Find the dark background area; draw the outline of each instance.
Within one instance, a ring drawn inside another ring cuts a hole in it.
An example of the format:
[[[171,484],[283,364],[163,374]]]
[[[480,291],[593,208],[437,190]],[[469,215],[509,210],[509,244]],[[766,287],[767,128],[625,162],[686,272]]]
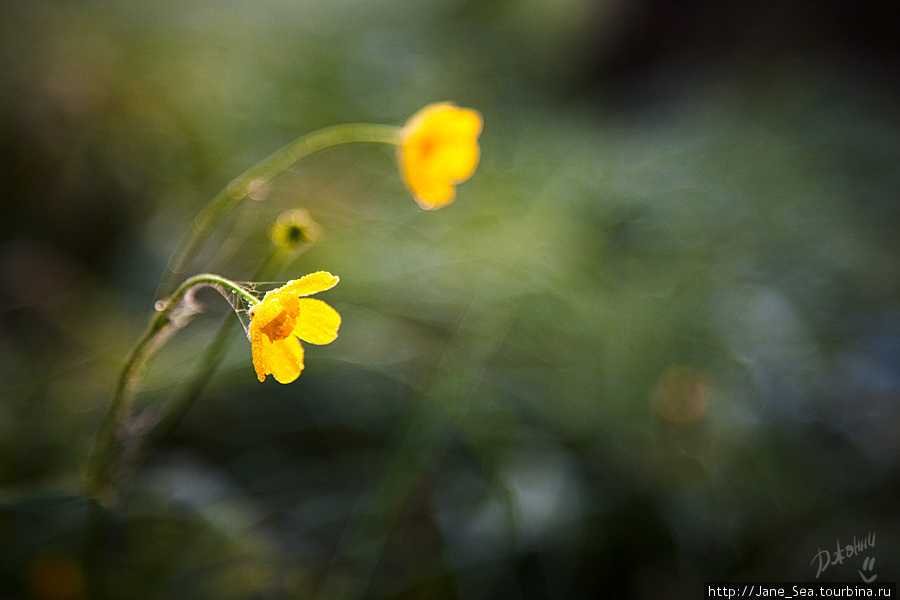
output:
[[[389,147],[342,147],[314,156],[273,181],[268,199],[241,207],[194,266],[246,281],[268,251],[267,229],[281,211],[304,206],[322,227],[322,238],[278,274],[282,282],[322,268],[341,276],[341,284],[320,296],[343,315],[341,334],[331,346],[306,346],[307,368],[295,384],[257,383],[247,343],[239,335],[205,395],[136,475],[116,513],[108,548],[114,598],[698,598],[706,581],[859,581],[864,559],[874,556],[876,581],[897,581],[900,543],[900,137],[897,2],[444,1],[306,2],[4,2],[0,12],[0,598],[80,598],[86,506],[81,480],[92,436],[106,407],[123,358],[146,323],[166,261],[195,213],[231,178],[299,134],[346,121],[400,124],[425,103],[447,99],[483,112],[482,164],[451,206],[433,213],[419,210],[402,185]],[[231,309],[217,294],[202,292],[205,311],[160,352],[142,379],[138,410],[161,410]],[[872,536],[872,546],[818,574],[818,553]]]

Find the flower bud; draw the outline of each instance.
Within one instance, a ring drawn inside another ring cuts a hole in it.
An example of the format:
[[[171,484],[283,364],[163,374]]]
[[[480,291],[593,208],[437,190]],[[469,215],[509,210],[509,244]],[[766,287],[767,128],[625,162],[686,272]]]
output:
[[[303,208],[285,212],[279,216],[269,232],[269,237],[276,246],[283,248],[295,248],[301,246],[309,246],[315,243],[321,234],[321,226],[313,220],[307,210]]]

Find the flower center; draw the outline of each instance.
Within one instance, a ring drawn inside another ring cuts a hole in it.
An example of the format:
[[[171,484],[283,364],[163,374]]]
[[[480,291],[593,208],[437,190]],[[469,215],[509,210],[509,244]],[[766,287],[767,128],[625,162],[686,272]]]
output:
[[[287,338],[291,333],[293,329],[293,323],[287,310],[281,310],[275,317],[260,327],[260,331],[269,337],[272,342]]]
[[[418,144],[418,149],[420,156],[424,158],[428,158],[432,155],[437,144],[435,140],[431,137],[423,137]]]

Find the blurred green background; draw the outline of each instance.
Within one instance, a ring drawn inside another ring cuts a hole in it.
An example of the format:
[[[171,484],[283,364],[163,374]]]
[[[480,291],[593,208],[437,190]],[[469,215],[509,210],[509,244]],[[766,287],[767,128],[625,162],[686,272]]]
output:
[[[281,211],[304,206],[323,229],[322,239],[278,273],[282,282],[322,268],[342,277],[340,285],[320,296],[344,316],[340,336],[331,346],[307,346],[307,370],[290,386],[255,380],[248,344],[239,335],[204,396],[138,472],[114,517],[107,545],[110,583],[116,599],[456,598],[700,598],[705,580],[814,581],[818,553],[874,534],[875,545],[820,574],[822,580],[859,581],[864,557],[875,557],[878,581],[897,581],[900,570],[900,107],[897,2],[530,0],[368,1],[28,0],[0,6],[0,598],[80,599],[86,506],[80,484],[87,453],[125,354],[145,326],[166,261],[196,212],[232,178],[291,139],[317,128],[350,121],[401,124],[424,104],[445,99],[483,112],[482,164],[451,207],[422,212],[403,188],[390,147],[348,146],[318,154],[273,181],[268,200],[245,204],[194,267],[247,281],[268,251],[267,229]],[[211,291],[199,294],[207,309],[161,351],[140,383],[139,410],[159,409],[208,343],[229,305]]]

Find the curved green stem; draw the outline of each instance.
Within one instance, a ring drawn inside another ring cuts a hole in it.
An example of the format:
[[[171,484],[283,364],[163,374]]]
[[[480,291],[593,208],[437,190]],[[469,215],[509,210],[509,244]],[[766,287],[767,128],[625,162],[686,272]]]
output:
[[[117,429],[123,422],[129,408],[129,383],[138,371],[147,361],[159,344],[164,334],[179,326],[170,317],[172,312],[190,292],[199,286],[221,286],[237,293],[247,300],[251,305],[257,303],[258,299],[236,283],[217,275],[209,274],[200,274],[192,277],[183,282],[168,299],[157,303],[157,311],[147,328],[138,340],[127,356],[115,386],[112,400],[105,416],[98,429],[89,461],[86,479],[87,492],[97,499],[108,499],[112,491],[109,487],[115,478],[110,472],[118,447],[117,440]]]
[[[129,384],[140,367],[144,366],[156,348],[161,345],[165,334],[183,325],[174,322],[170,315],[186,297],[200,286],[220,286],[239,294],[251,304],[255,304],[258,300],[245,289],[232,281],[213,274],[202,274],[190,278],[182,283],[167,300],[158,302],[156,306],[157,311],[147,328],[127,356],[114,390],[113,398],[96,435],[88,466],[86,488],[90,496],[86,521],[86,531],[82,558],[85,578],[85,589],[87,600],[106,600],[110,597],[106,572],[106,537],[112,520],[108,504],[115,499],[116,484],[124,473],[115,472],[123,441],[118,436],[130,407]],[[220,338],[229,330],[224,325]],[[127,469],[128,465],[118,465],[118,470]]]
[[[200,396],[222,361],[237,329],[235,320],[226,315],[212,341],[207,347],[191,377],[185,379],[182,384],[174,393],[167,405],[166,412],[146,433],[131,457],[128,457],[128,470],[133,471],[140,467],[140,463],[174,430]],[[278,270],[288,257],[298,255],[296,248],[279,247],[268,255],[253,276],[251,280],[267,280]]]
[[[181,240],[170,260],[158,292],[158,296],[165,296],[174,282],[183,277],[191,261],[215,226],[243,199],[295,163],[318,151],[348,143],[377,143],[398,144],[400,128],[393,126],[361,124],[350,124],[329,127],[315,131],[297,139],[264,159],[233,180],[206,205],[193,221],[191,227]]]

